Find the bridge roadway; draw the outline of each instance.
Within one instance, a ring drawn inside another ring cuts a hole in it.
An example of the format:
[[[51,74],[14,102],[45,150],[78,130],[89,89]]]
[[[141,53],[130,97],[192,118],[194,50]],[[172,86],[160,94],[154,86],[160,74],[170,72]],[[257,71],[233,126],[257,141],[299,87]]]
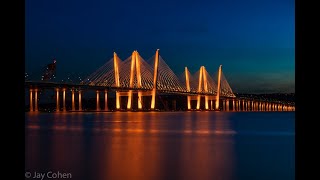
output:
[[[30,90],[30,111],[38,111],[39,109],[38,105],[39,97],[37,92],[42,89],[51,89],[56,90],[56,111],[59,112],[62,108],[62,111],[66,111],[66,93],[66,89],[72,90],[72,106],[71,111],[82,111],[81,92],[93,90],[97,92],[96,110],[101,111],[99,100],[99,92],[105,92],[105,107],[104,111],[109,111],[107,103],[108,99],[108,92],[114,92],[123,94],[119,96],[127,96],[128,92],[132,91],[140,93],[144,96],[150,96],[151,89],[138,88],[120,87],[113,87],[101,86],[89,85],[70,83],[64,83],[36,81],[25,81],[25,88]],[[219,101],[222,101],[222,105],[218,106],[221,108],[218,110],[229,111],[291,111],[295,111],[295,106],[286,102],[272,101],[242,97],[227,97],[219,96]],[[206,105],[204,110],[215,110],[212,102],[216,100],[216,95],[211,93],[179,91],[157,90],[158,94],[163,94],[184,95],[188,97],[188,101],[195,100],[200,104],[200,97],[204,96],[207,100],[205,101]],[[79,108],[76,110],[74,99],[76,89],[79,94],[78,102]],[[63,98],[62,103],[64,107],[60,108],[60,104],[61,104],[59,96],[61,89],[63,92]],[[188,110],[200,110],[198,104],[196,108],[191,108],[191,105],[188,105]],[[209,105],[211,101],[211,106]]]
[[[46,89],[65,88],[72,89],[91,90],[101,90],[106,91],[104,90],[111,91],[127,91],[131,90],[136,91],[150,91],[153,89],[139,88],[122,87],[118,87],[110,86],[112,87],[104,86],[91,85],[79,84],[65,83],[49,82],[29,81],[25,81],[25,88],[31,88]],[[189,91],[179,91],[161,90],[157,90],[158,92],[163,93],[171,94],[188,95],[203,95],[214,96],[217,94],[201,92]],[[225,98],[223,97],[222,97],[220,98]]]

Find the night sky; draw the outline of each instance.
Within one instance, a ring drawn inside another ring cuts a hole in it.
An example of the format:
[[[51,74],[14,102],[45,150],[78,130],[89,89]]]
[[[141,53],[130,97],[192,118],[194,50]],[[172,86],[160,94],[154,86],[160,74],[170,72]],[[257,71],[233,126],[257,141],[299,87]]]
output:
[[[114,0],[115,1],[99,0],[84,1],[76,0],[25,0],[25,69],[27,73],[34,74],[56,58],[57,62],[57,78],[67,77],[70,73],[85,77],[112,58],[114,50],[123,61],[130,56],[133,50],[137,50],[142,57],[146,60],[153,56],[156,50],[160,48],[160,55],[178,76],[183,73],[185,65],[192,74],[199,70],[200,66],[204,65],[211,76],[216,73],[220,64],[222,64],[222,69],[233,91],[237,93],[290,93],[295,92],[295,9],[294,0],[243,0],[173,1],[169,0],[149,1]]]

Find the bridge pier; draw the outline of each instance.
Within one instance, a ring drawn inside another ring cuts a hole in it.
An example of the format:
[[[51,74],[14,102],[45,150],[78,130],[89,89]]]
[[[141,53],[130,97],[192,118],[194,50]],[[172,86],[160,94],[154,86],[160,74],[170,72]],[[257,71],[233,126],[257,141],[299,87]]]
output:
[[[255,109],[254,104],[254,100],[252,100],[251,103],[251,111],[254,111],[254,107]]]
[[[272,111],[272,103],[269,102],[268,105],[268,111]]]
[[[197,104],[196,109],[199,110],[200,110],[200,103],[201,95],[198,95],[197,98]]]
[[[120,92],[116,91],[116,110],[120,110]]]
[[[34,111],[37,112],[38,110],[38,89],[36,89],[34,90],[35,96],[35,102]]]
[[[245,111],[248,111],[248,106],[249,104],[247,100],[245,102]]]
[[[108,93],[106,89],[105,91],[105,106],[104,110],[106,111],[110,110],[108,108]]]
[[[235,103],[235,110],[238,111],[239,111],[239,100],[236,100]]]
[[[245,111],[245,100],[242,100],[242,111]]]
[[[34,110],[33,107],[33,89],[30,88],[29,90],[30,94],[29,96],[30,100],[29,99],[30,112]]]
[[[209,110],[208,98],[209,98],[206,94],[205,97],[205,109],[208,110]]]
[[[241,106],[240,100],[237,100],[236,107],[237,105],[237,111],[240,111],[240,104]]]
[[[251,111],[255,111],[255,100],[252,100],[252,105],[251,103],[252,108]]]
[[[265,102],[265,111],[269,111],[268,106],[268,102]]]
[[[246,111],[249,111],[249,102],[250,101],[246,100]]]
[[[79,89],[78,94],[79,100],[78,98],[79,102],[79,111],[82,111],[82,97],[81,92]]]
[[[76,90],[73,89],[71,90],[72,94],[72,111],[75,111],[75,92],[74,91]]]
[[[232,111],[235,111],[235,101],[236,100],[232,99]]]
[[[56,112],[59,112],[60,111],[60,107],[59,94],[59,88],[56,88]]]
[[[141,110],[142,110],[142,99],[143,101],[142,96],[142,92],[140,91],[138,91],[138,109]]]
[[[99,100],[100,102],[99,97],[99,90],[97,90],[96,93],[96,111],[100,111],[100,103]]]
[[[252,100],[252,105],[251,103],[252,108],[251,111],[255,111],[255,109],[256,103],[255,105],[255,100]]]
[[[229,101],[230,100],[226,99],[226,111],[229,111]]]
[[[63,110],[65,113],[66,109],[66,90],[67,89],[63,88]]]
[[[272,105],[269,101],[268,104],[268,111],[272,111]]]
[[[131,103],[132,94],[132,90],[129,90],[128,95],[127,109],[128,110],[129,110],[131,109],[131,105],[132,101]]]
[[[264,104],[264,111],[268,111],[268,103],[266,101]]]
[[[30,88],[29,90],[30,94],[29,93],[30,98],[29,100],[30,112],[34,111],[37,112],[38,110],[38,89],[35,88],[35,89]],[[34,93],[34,100],[33,97],[33,91]]]
[[[191,110],[191,97],[189,96],[187,96],[187,109],[190,110]],[[212,107],[212,102],[211,105]]]
[[[272,111],[272,102],[270,102],[269,105],[269,111]]]
[[[254,102],[255,106],[254,104],[255,109],[253,110],[258,111],[258,104],[259,106],[258,101],[256,101]]]

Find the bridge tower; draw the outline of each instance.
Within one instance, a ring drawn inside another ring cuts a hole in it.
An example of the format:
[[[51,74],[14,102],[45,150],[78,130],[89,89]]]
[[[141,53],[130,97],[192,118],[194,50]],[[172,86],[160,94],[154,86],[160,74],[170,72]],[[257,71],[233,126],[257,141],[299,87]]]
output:
[[[114,60],[114,73],[115,81],[115,85],[118,89],[120,86],[119,71],[119,65],[117,59],[117,54],[114,52],[113,56],[114,54],[113,62]],[[118,91],[116,91],[116,109],[119,110],[120,108],[120,92]]]
[[[141,78],[140,63],[141,65],[139,58],[137,50],[132,53],[131,65],[130,72],[130,82],[129,87],[132,88],[133,88],[134,77],[134,73],[136,70],[137,83],[137,87],[140,88],[142,87]],[[128,97],[127,110],[131,109],[132,101],[132,90],[129,90]],[[138,91],[138,109],[141,110],[142,108],[142,92],[140,91]]]
[[[200,69],[199,79],[198,90],[199,93],[202,91],[202,79],[203,81],[203,88],[205,93],[209,92],[208,91],[208,86],[207,79],[205,71],[205,67],[203,66],[201,66]],[[197,100],[197,105],[196,109],[199,110],[200,108],[200,102],[201,96],[200,94],[198,95]],[[208,110],[209,108],[208,101],[208,97],[209,96],[205,95],[205,109]]]
[[[154,71],[153,89],[152,92],[151,106],[151,110],[154,110],[155,109],[155,105],[156,93],[157,88],[158,72],[159,56],[159,49],[157,49],[156,52],[155,56]]]
[[[189,68],[185,67],[185,71],[186,83],[186,87],[188,92],[190,92],[191,88],[190,87],[190,80],[189,76],[188,69]],[[191,108],[191,96],[188,95],[187,98],[187,109],[190,110]]]
[[[217,90],[216,101],[215,108],[218,109],[219,109],[219,105],[220,95],[220,90],[221,76],[221,71],[222,65],[219,66],[218,75],[218,79]]]

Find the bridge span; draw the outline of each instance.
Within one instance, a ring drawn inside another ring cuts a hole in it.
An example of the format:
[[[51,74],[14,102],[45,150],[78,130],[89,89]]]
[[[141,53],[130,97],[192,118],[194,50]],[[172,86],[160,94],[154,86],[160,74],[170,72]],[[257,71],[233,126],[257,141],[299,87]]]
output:
[[[84,93],[95,92],[95,107],[94,111],[108,111],[112,110],[121,111],[140,111],[145,110],[152,111],[159,110],[160,103],[164,107],[168,107],[168,102],[171,101],[171,110],[182,109],[177,107],[177,96],[180,100],[178,106],[185,106],[184,110],[197,110],[240,111],[295,111],[294,105],[277,101],[269,101],[256,99],[237,97],[234,94],[222,71],[222,65],[220,65],[216,74],[212,78],[203,65],[196,73],[191,74],[186,66],[183,78],[178,78],[162,58],[157,50],[154,56],[147,61],[142,58],[137,51],[134,51],[130,57],[123,61],[114,53],[112,58],[94,72],[79,83],[62,83],[46,81],[25,81],[25,88],[29,90],[29,111],[34,112],[39,112],[39,93],[45,90],[54,92],[55,105],[55,112],[78,111],[86,111],[89,109],[84,109],[82,99]],[[66,101],[68,92],[71,92],[71,107],[67,106]],[[111,99],[114,104],[113,108],[109,108]],[[164,100],[164,95],[168,98]]]

